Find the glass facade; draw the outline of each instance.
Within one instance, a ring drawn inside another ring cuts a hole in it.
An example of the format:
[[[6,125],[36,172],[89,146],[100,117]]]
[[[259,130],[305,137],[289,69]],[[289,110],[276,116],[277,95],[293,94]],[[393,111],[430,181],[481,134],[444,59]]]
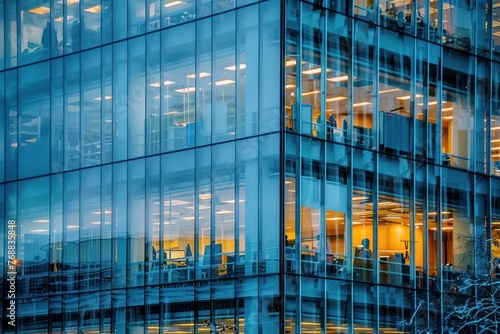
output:
[[[465,330],[449,318],[448,299],[451,290],[456,302],[480,294],[474,287],[463,288],[463,280],[486,276],[496,283],[496,269],[491,265],[500,255],[500,123],[500,18],[499,1],[410,1],[185,0],[0,0],[0,255],[2,332],[7,333],[320,333],[444,333]],[[474,334],[479,328],[470,323],[466,330]]]

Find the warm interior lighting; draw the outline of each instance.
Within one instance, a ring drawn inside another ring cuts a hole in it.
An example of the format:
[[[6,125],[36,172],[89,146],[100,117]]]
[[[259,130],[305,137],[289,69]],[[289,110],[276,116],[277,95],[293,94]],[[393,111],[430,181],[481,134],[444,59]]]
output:
[[[302,93],[302,96],[307,96],[311,95],[318,94],[321,92],[317,90],[313,90],[315,91],[311,91]]]
[[[348,80],[348,76],[347,75],[343,75],[343,76],[334,77],[332,78],[328,78],[327,81],[335,82],[339,82],[346,81]]]
[[[287,84],[285,87],[285,89],[292,89],[296,87],[296,85],[292,84]]]
[[[443,116],[442,119],[449,120],[453,119],[453,116]]]
[[[217,86],[221,86],[233,84],[236,82],[233,80],[227,79],[223,79],[225,80],[222,80],[215,82],[215,85]]]
[[[184,93],[188,93],[193,92],[195,91],[195,87],[186,87],[188,88],[184,88],[176,89],[175,92]]]
[[[41,6],[29,10],[29,12],[35,14],[40,15],[44,15],[50,13],[50,8],[45,6]]]
[[[307,70],[303,70],[302,73],[308,75],[317,74],[321,73],[321,68],[319,67],[315,68],[314,68]],[[327,71],[328,72],[329,72],[328,68]]]
[[[400,89],[398,88],[394,88],[392,89],[388,89],[379,91],[379,94],[383,94],[399,91]]]
[[[496,126],[498,127],[492,127],[491,129],[492,131],[496,130],[500,130],[500,126]]]
[[[428,106],[435,105],[437,105],[437,101],[429,101],[428,104]],[[423,106],[425,104],[421,103],[416,104],[419,106]],[[442,103],[447,103],[447,101],[442,101]]]
[[[98,5],[84,9],[84,11],[95,14],[99,13],[101,10],[101,5]]]
[[[296,65],[296,61],[295,59],[293,60],[287,60],[285,63],[286,67],[288,67]]]
[[[442,108],[442,111],[453,111],[454,108],[452,107],[448,107],[446,108]]]
[[[404,95],[406,96],[402,96],[396,97],[396,99],[401,100],[409,100],[411,97],[411,95]],[[422,95],[417,94],[416,96],[415,94],[415,98],[420,98],[424,96]]]
[[[366,101],[364,102],[356,103],[351,106],[356,107],[371,105],[373,103],[369,102],[366,102]]]
[[[229,66],[224,68],[224,69],[234,71],[236,70],[236,65],[232,65],[234,66]],[[239,69],[241,70],[246,69],[246,64],[243,63],[239,65]]]
[[[174,1],[172,1],[164,4],[164,6],[168,8],[169,7],[175,6],[183,3],[182,1],[178,0]]]
[[[339,96],[338,97],[328,98],[327,97],[326,102],[334,102],[338,101],[347,100],[347,97]]]

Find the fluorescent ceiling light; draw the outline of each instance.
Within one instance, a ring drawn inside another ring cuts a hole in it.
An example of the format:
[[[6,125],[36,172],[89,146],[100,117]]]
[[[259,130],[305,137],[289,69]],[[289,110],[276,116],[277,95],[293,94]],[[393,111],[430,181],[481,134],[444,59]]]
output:
[[[302,73],[308,75],[312,74],[316,74],[321,73],[321,69],[322,68],[318,67],[316,68],[315,68],[307,70],[303,70]],[[328,68],[327,71],[328,72],[329,72]]]
[[[356,103],[351,106],[356,107],[371,105],[373,103],[369,102],[366,102],[366,101],[364,102]]]
[[[209,199],[211,198],[211,194],[209,193],[205,194],[201,194],[199,195],[199,199]]]
[[[339,96],[337,97],[335,97],[326,99],[326,102],[333,102],[338,101],[347,100],[347,97]]]
[[[231,200],[226,200],[220,202],[231,204],[232,204],[236,203],[235,199],[229,199]],[[242,203],[246,201],[244,199],[240,199],[239,202]]]
[[[68,225],[67,228],[70,229],[77,229],[80,227],[77,225]]]
[[[71,5],[76,4],[80,2],[80,0],[67,0],[67,5]],[[56,2],[59,4],[63,4],[63,1],[61,0]]]
[[[29,12],[34,13],[32,14],[43,15],[50,13],[50,8],[45,6],[41,6],[29,10]]]
[[[84,11],[95,14],[99,13],[101,10],[101,5],[98,5],[84,9]]]
[[[379,94],[384,94],[393,92],[400,91],[400,89],[398,88],[395,88],[391,89],[383,90],[379,91]]]
[[[343,76],[334,77],[332,78],[328,78],[327,81],[336,82],[346,81],[348,80],[348,76],[347,75],[343,75]]]
[[[492,131],[496,130],[500,130],[500,126],[496,126],[498,127],[492,127],[491,129]]]
[[[164,4],[164,6],[168,8],[169,7],[171,7],[177,5],[184,3],[183,2],[179,0],[175,1],[172,1]]]
[[[154,82],[150,83],[150,85],[151,87],[155,87],[156,88],[161,86],[160,83],[161,82]],[[163,82],[164,87],[165,86],[171,85],[176,83],[175,82],[166,80]]]
[[[188,93],[193,92],[195,91],[195,87],[187,87],[189,88],[184,88],[176,89],[175,92],[184,93]]]
[[[396,99],[401,100],[409,100],[411,97],[411,95],[404,95],[406,96],[402,96],[396,97]],[[422,95],[419,94],[415,95],[415,98],[420,98],[424,96]]]
[[[287,60],[285,63],[286,67],[288,67],[296,65],[296,61],[295,59],[293,60]]]
[[[453,119],[453,116],[446,116],[442,117],[442,119],[450,120]]]
[[[30,230],[29,232],[36,233],[45,233],[50,231],[43,229],[32,229],[34,230]]]
[[[236,69],[236,65],[231,66],[225,67],[225,69],[233,71],[237,70]],[[246,69],[246,64],[243,63],[239,65],[239,69],[241,70]]]
[[[315,91],[311,91],[303,93],[302,92],[302,96],[307,96],[311,95],[318,94],[321,92],[317,90],[313,90]]]
[[[37,219],[39,220],[35,220],[34,222],[39,223],[48,223],[51,221],[47,219]]]
[[[106,94],[105,99],[106,100],[108,100],[112,99],[112,96],[107,96]],[[97,97],[93,100],[100,101],[103,99],[101,97]]]
[[[227,79],[223,79],[225,80],[222,80],[215,82],[215,85],[218,86],[222,86],[232,84],[236,82],[233,80]]]
[[[442,108],[442,111],[453,111],[453,107],[448,107],[446,108]]]
[[[102,213],[99,211],[94,211],[96,212],[92,212],[92,214],[96,215],[100,215]],[[104,213],[106,214],[110,214],[113,212],[109,210],[105,210]]]
[[[292,89],[296,87],[296,85],[292,84],[288,84],[284,87],[287,89]]]
[[[176,110],[171,110],[173,111],[164,112],[164,115],[168,115],[177,114],[180,112]]]
[[[220,210],[215,213],[217,214],[229,214],[234,213],[234,211],[228,210]]]
[[[437,105],[437,101],[429,101],[428,104],[428,106],[435,105]],[[425,104],[421,103],[416,104],[419,106],[423,106]],[[442,101],[442,103],[447,103],[447,101]]]
[[[210,76],[212,74],[205,72],[200,72],[198,76],[200,78],[202,78]],[[186,76],[188,77],[186,78],[191,78],[193,79],[197,76],[194,74],[190,74]]]
[[[192,204],[192,202],[185,201],[181,200],[175,200],[175,199],[171,201],[172,202],[166,201],[164,203],[165,205],[169,205],[169,204],[173,206],[181,205],[185,205]]]

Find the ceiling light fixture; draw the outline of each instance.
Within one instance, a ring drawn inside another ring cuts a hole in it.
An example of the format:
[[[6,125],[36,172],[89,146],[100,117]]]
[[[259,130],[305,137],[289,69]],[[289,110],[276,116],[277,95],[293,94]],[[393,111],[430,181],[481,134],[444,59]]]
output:
[[[236,70],[236,65],[231,65],[233,66],[224,67],[224,69],[234,71]],[[246,69],[246,64],[243,63],[239,65],[239,69],[241,70]]]
[[[177,5],[184,3],[183,2],[179,0],[175,0],[177,1],[172,1],[164,4],[164,6],[168,8],[169,7],[171,7]]]
[[[100,12],[101,10],[101,5],[97,5],[92,7],[90,7],[83,10],[86,11],[86,12],[96,14]]]
[[[218,86],[223,86],[233,84],[236,82],[233,80],[227,79],[223,79],[225,80],[222,80],[215,82],[215,85]]]
[[[29,12],[35,14],[40,15],[44,15],[50,13],[50,8],[45,6],[41,6],[29,10]]]

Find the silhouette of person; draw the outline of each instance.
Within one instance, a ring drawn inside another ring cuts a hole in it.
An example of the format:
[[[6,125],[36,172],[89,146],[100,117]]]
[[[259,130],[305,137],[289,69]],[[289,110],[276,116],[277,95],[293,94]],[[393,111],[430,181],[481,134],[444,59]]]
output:
[[[53,27],[50,20],[47,20],[46,26],[43,31],[41,41],[42,47],[45,49],[52,48],[53,52],[57,54],[59,53],[58,50],[58,42],[57,33],[55,29]]]
[[[363,247],[362,249],[358,249],[357,255],[355,256],[366,259],[371,259],[373,258],[373,254],[371,250],[369,248],[370,244],[370,240],[368,238],[364,238],[361,243],[361,244]]]

